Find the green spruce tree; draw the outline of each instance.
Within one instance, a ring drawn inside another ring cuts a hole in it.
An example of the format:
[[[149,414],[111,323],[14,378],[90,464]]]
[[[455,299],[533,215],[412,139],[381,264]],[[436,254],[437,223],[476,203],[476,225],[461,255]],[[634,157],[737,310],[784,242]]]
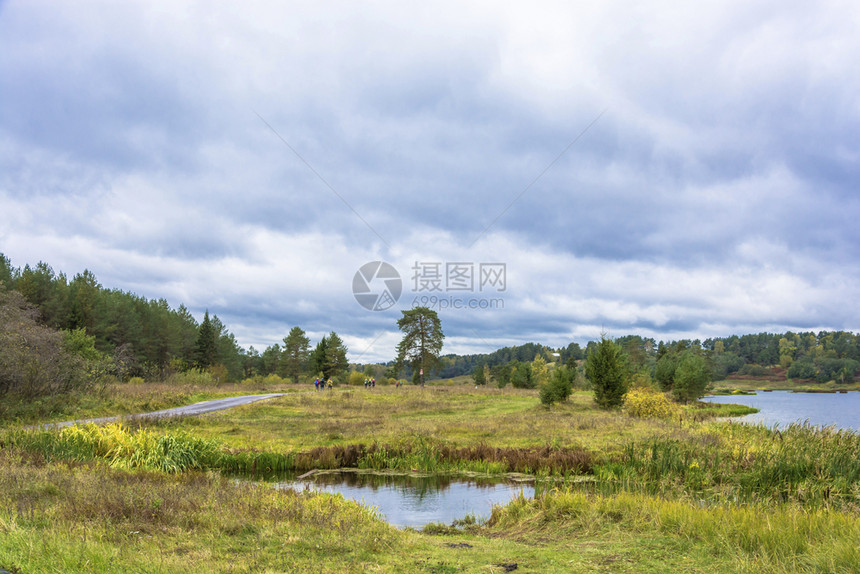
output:
[[[595,396],[595,401],[601,409],[608,409],[619,407],[627,390],[626,374],[624,368],[624,358],[621,348],[611,339],[601,336],[601,340],[593,347],[586,360],[586,375],[591,382]]]
[[[217,354],[217,334],[215,328],[209,316],[208,310],[205,310],[204,319],[198,330],[198,335],[195,350],[195,366],[200,369],[206,369],[215,363]]]

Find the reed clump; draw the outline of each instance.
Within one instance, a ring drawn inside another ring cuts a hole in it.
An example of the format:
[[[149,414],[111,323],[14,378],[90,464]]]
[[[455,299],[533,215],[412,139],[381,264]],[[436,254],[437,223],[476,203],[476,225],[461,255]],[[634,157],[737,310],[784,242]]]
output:
[[[483,443],[468,447],[460,447],[444,444],[434,444],[421,438],[417,440],[397,445],[382,445],[375,443],[366,447],[356,466],[369,469],[419,470],[427,472],[449,472],[461,470],[494,473],[505,473],[509,472],[532,473],[541,470],[557,474],[572,473],[587,473],[592,471],[592,453],[582,449],[546,446],[542,447],[520,448],[492,447]]]
[[[551,531],[556,536],[591,537],[617,528],[638,534],[655,530],[707,546],[715,554],[729,557],[737,566],[737,571],[775,572],[860,572],[860,551],[855,543],[860,537],[860,521],[855,513],[826,508],[812,510],[794,505],[739,505],[735,504],[701,505],[681,500],[671,500],[642,493],[619,492],[612,495],[595,494],[573,490],[555,490],[533,499],[518,497],[505,506],[496,506],[485,525],[489,534],[514,535],[527,532],[533,535]]]
[[[620,456],[597,465],[595,472],[598,480],[619,484],[626,489],[665,493],[671,492],[714,500],[750,502],[772,501],[860,508],[860,435],[850,431],[814,427],[807,424],[795,424],[776,430],[739,424],[713,425],[709,430],[681,437],[666,436],[627,444]]]
[[[219,469],[227,472],[263,476],[277,475],[292,471],[349,468],[447,473],[466,471],[496,474],[511,472],[527,473],[576,474],[591,473],[593,466],[593,455],[586,449],[554,446],[532,447],[492,447],[484,443],[466,447],[460,447],[436,442],[420,436],[389,444],[377,443],[318,446],[306,451],[283,453],[223,448],[217,441],[199,438],[183,430],[158,433],[158,427],[133,429],[121,424],[97,425],[87,424],[67,427],[61,430],[8,431],[0,442],[38,453],[50,460],[86,461],[97,459],[105,460],[112,468],[161,470],[174,473],[189,470]]]
[[[435,443],[420,437],[394,444],[380,443],[319,446],[303,452],[282,455],[267,453],[245,452],[228,453],[223,456],[219,467],[233,472],[254,473],[286,471],[290,470],[299,472],[317,469],[357,468],[375,470],[417,471],[444,473],[467,471],[495,474],[512,472],[531,473],[541,471],[552,474],[588,474],[593,469],[593,455],[585,449],[547,446],[527,448],[492,447],[482,443],[471,447],[460,447]]]
[[[138,468],[174,473],[207,468],[218,465],[219,454],[217,442],[200,438],[183,431],[167,434],[159,434],[149,429],[132,430],[121,424],[111,424],[100,426],[91,423],[84,425],[74,425],[58,430],[16,431],[7,433],[3,441],[13,446],[38,452],[51,460],[85,461],[95,459],[103,459],[113,468],[133,469]]]

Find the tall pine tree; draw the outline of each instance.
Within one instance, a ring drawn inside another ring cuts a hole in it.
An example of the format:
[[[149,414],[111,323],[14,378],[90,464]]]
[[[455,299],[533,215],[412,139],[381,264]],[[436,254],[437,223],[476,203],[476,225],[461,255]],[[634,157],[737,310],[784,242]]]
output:
[[[292,379],[293,383],[298,383],[300,375],[305,368],[308,360],[310,340],[299,326],[292,328],[288,335],[283,340],[284,343],[282,364],[284,372],[288,378]]]
[[[348,362],[346,356],[347,348],[340,337],[335,332],[331,332],[328,336],[324,336],[310,355],[309,360],[310,367],[315,373],[320,374],[324,380],[331,378],[333,379],[341,375],[345,374],[348,369]]]
[[[407,362],[412,365],[413,371],[418,374],[418,382],[423,388],[425,374],[438,363],[443,343],[444,335],[441,328],[441,323],[436,312],[426,307],[416,307],[407,311],[402,311],[403,316],[398,320],[397,325],[404,333],[404,337],[397,347],[397,371]]]
[[[195,366],[200,369],[206,369],[215,363],[217,356],[217,335],[215,327],[210,319],[208,310],[205,310],[204,319],[199,328],[197,342],[195,349]]]

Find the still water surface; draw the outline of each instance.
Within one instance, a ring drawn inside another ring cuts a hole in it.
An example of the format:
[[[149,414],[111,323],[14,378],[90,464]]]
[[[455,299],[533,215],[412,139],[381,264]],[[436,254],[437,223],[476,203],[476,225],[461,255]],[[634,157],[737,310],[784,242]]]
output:
[[[755,424],[762,423],[768,426],[778,425],[783,427],[793,423],[802,423],[807,421],[814,426],[834,426],[841,429],[848,429],[860,433],[860,392],[836,393],[795,393],[788,391],[760,392],[755,395],[738,395],[706,397],[701,400],[711,402],[741,404],[751,406],[760,410],[758,413],[738,418],[738,420]]]
[[[335,474],[316,475],[306,480],[279,483],[277,487],[301,490],[307,488],[324,492],[339,493],[366,506],[376,506],[387,522],[395,526],[419,528],[431,522],[449,524],[470,515],[478,519],[489,517],[493,505],[507,503],[522,492],[523,496],[530,498],[534,496],[534,486],[529,484],[481,482],[473,480],[455,480],[438,477],[386,476],[344,472]]]

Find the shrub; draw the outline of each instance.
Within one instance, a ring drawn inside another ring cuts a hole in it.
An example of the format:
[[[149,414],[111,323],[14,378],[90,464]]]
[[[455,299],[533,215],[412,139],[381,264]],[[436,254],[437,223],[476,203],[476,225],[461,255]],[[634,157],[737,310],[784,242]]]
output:
[[[263,379],[263,383],[267,386],[273,386],[286,384],[288,381],[280,376],[275,374],[269,374]]]
[[[713,359],[712,374],[715,379],[720,379],[741,369],[745,363],[744,359],[736,354],[731,352],[724,352],[726,353],[716,354]]]
[[[674,377],[676,366],[676,360],[674,356],[666,354],[657,361],[655,369],[655,379],[659,384],[661,389],[665,391],[671,390],[674,382]]]
[[[66,349],[66,338],[64,334],[37,323],[38,311],[24,300],[23,296],[16,291],[7,291],[0,283],[0,394],[15,394],[25,397],[51,396],[91,386],[86,359]],[[79,342],[85,344],[89,342],[77,331]]]
[[[215,385],[228,382],[229,376],[229,372],[226,366],[222,364],[215,364],[208,367],[206,371],[209,375],[214,383]]]
[[[623,411],[631,416],[641,418],[670,418],[678,411],[678,407],[663,394],[647,388],[635,388],[627,393],[624,398]]]
[[[66,351],[72,355],[76,355],[87,361],[96,362],[100,361],[103,357],[102,353],[97,350],[95,346],[95,337],[87,335],[85,329],[79,328],[77,329],[63,331],[64,337],[63,345]]]
[[[632,389],[641,389],[658,390],[655,383],[647,372],[639,372],[632,376],[630,385]]]
[[[548,406],[560,400],[561,400],[556,391],[550,383],[548,383],[540,388],[539,395],[540,400],[542,404]]]
[[[549,382],[541,386],[539,396],[542,404],[546,405],[550,405],[558,401],[566,401],[572,392],[573,383],[575,378],[575,373],[564,366],[560,366],[550,374]]]
[[[810,379],[815,378],[817,374],[817,370],[812,361],[806,360],[799,360],[792,363],[787,372],[787,377],[794,379]]]
[[[486,365],[476,365],[472,371],[471,376],[476,386],[485,385],[487,382],[487,378],[485,370]]]
[[[839,383],[852,383],[860,362],[852,359],[822,358],[812,361],[806,358],[793,362],[787,372],[787,377],[793,379],[814,379],[818,382],[823,383],[833,380]]]
[[[698,399],[704,395],[707,385],[710,380],[710,372],[704,358],[692,351],[685,351],[679,358],[674,375],[674,382],[672,391],[676,399],[685,402]]]
[[[746,376],[763,376],[766,374],[766,370],[763,366],[756,364],[745,364],[737,371],[739,375]]]
[[[533,373],[532,364],[528,362],[521,362],[512,370],[511,379],[512,386],[515,388],[528,389],[536,387],[537,383]]]
[[[852,382],[855,374],[858,368],[858,362],[851,359],[825,358],[816,362],[818,367],[818,373],[815,379],[819,382],[827,382],[833,380],[841,383]]]

